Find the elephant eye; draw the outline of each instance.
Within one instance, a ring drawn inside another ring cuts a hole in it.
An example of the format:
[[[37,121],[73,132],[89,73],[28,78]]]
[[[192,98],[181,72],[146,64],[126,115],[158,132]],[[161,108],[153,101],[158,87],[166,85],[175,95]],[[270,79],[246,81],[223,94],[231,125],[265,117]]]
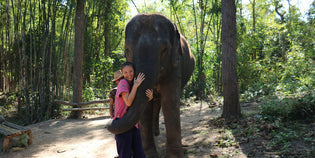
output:
[[[126,48],[124,52],[125,56],[126,57],[130,56],[129,50]]]
[[[169,50],[168,47],[163,47],[165,48],[161,49],[161,57],[163,58],[167,56]]]
[[[131,61],[132,59],[132,52],[127,48],[126,47],[124,52],[125,56],[125,59],[126,57],[127,61]]]
[[[167,52],[167,47],[166,47],[162,50],[162,54],[163,53]]]

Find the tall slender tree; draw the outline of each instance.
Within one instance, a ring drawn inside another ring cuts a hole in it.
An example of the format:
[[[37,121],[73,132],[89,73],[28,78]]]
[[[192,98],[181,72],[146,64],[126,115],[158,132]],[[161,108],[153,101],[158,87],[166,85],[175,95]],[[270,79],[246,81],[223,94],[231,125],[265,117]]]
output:
[[[285,39],[286,41],[285,36],[285,30],[284,32],[285,28],[283,27],[282,26],[280,30],[280,34],[281,50],[281,55],[284,62],[286,59],[286,50]],[[281,20],[280,24],[283,25],[285,22],[285,16],[286,12],[282,11],[279,10],[284,6],[281,3],[280,5],[280,1],[275,1],[275,9],[276,13],[280,16]],[[289,2],[289,6],[290,8],[290,4]]]
[[[235,1],[227,0],[221,0],[222,9],[222,49],[222,73],[223,93],[224,101],[222,117],[227,118],[238,118],[241,116],[239,98],[239,92],[237,74],[237,59],[236,57],[237,53],[236,51],[237,47],[236,34],[237,36],[236,27],[236,8]]]
[[[253,26],[254,37],[254,41],[256,41],[256,34],[255,36],[256,32],[256,2],[257,1],[254,0],[250,1],[250,2],[252,6],[252,14],[253,24],[252,28]],[[255,47],[253,50],[252,57],[252,59],[255,60],[256,58],[256,53],[257,51]]]
[[[79,103],[82,102],[83,81],[82,69],[83,65],[84,41],[84,6],[85,0],[77,0],[76,14],[75,19],[75,42],[74,55],[73,84],[73,102]],[[83,112],[81,111],[74,111],[71,113],[71,117],[76,118],[81,118]]]

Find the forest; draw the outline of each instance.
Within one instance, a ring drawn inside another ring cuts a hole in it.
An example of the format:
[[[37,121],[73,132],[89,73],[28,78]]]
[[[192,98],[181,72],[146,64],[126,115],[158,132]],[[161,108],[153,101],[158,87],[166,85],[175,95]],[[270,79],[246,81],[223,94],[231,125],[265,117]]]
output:
[[[210,102],[218,102],[223,104],[222,61],[222,9],[221,0],[159,0],[153,1],[129,0],[82,0],[83,6],[81,10],[83,17],[83,28],[76,30],[76,15],[78,11],[77,0],[0,0],[0,115],[22,125],[27,125],[55,118],[69,117],[71,113],[62,111],[66,106],[58,104],[53,100],[75,101],[74,73],[76,65],[75,56],[76,49],[83,52],[82,75],[82,102],[87,102],[95,100],[108,99],[108,93],[115,85],[112,81],[114,71],[120,69],[120,65],[125,61],[124,52],[124,29],[128,21],[135,15],[139,13],[160,13],[172,20],[178,27],[181,34],[185,36],[196,59],[195,69],[191,78],[182,93],[181,100],[204,100]],[[290,0],[236,0],[236,41],[237,45],[236,54],[237,75],[239,99],[240,103],[256,102],[260,103],[259,112],[263,119],[271,122],[277,120],[281,122],[299,120],[314,123],[315,107],[315,68],[315,1],[311,2],[308,10],[302,13],[298,4]],[[75,47],[76,31],[83,31],[84,39],[80,48]],[[312,145],[312,154],[314,154],[314,139],[308,140]]]

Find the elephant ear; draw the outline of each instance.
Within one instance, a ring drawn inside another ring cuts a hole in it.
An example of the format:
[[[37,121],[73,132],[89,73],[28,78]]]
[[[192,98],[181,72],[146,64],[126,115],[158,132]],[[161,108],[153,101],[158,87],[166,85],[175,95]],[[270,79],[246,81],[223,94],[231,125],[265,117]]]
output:
[[[182,55],[181,42],[181,36],[178,29],[177,25],[174,23],[173,22],[174,30],[173,46],[172,55],[172,63],[174,67],[178,67],[178,66],[180,63],[180,59]]]

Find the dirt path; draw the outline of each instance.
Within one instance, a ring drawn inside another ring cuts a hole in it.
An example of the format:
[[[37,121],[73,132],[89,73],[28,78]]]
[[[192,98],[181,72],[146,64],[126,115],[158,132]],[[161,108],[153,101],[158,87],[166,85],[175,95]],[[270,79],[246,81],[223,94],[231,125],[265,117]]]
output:
[[[28,126],[32,129],[33,137],[34,135],[33,144],[26,149],[21,151],[12,151],[16,148],[12,148],[9,152],[0,154],[0,157],[20,158],[25,157],[52,158],[54,157],[69,158],[104,157],[114,157],[116,148],[115,147],[115,141],[113,135],[108,132],[104,127],[104,118],[95,118],[97,119],[76,120],[72,119],[62,120],[51,120]]]
[[[105,120],[109,117],[100,117],[81,120],[67,119],[51,120],[35,124],[29,126],[32,130],[34,137],[32,145],[25,149],[20,151],[14,151],[14,147],[8,152],[4,153],[0,153],[0,157],[13,158],[31,157],[38,158],[104,158],[113,158],[116,154],[116,149],[114,135],[108,132],[104,127]],[[189,158],[226,157],[247,157],[242,152],[237,145],[225,148],[220,148],[216,147],[218,138],[222,136],[219,129],[211,129],[208,122],[212,118],[219,117],[222,111],[220,106],[215,106],[209,105],[205,102],[191,102],[181,106],[182,139],[185,156]],[[165,157],[165,129],[163,117],[160,117],[160,135],[156,137],[156,143],[161,157]]]

